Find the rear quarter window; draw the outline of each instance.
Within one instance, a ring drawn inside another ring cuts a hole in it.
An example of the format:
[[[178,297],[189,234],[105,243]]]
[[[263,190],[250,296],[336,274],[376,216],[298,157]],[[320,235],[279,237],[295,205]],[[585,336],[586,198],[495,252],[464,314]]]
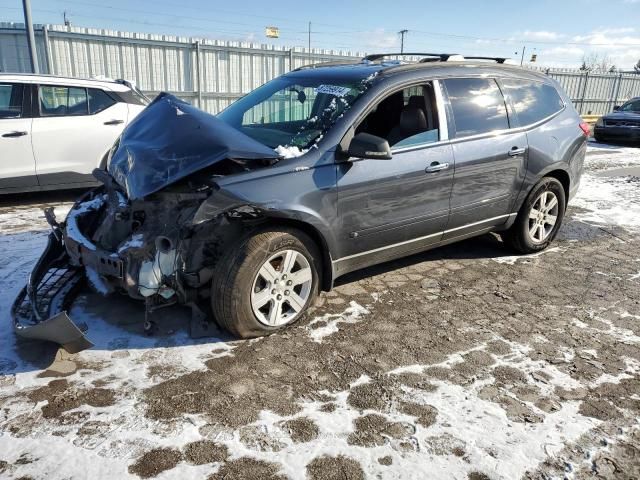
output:
[[[117,102],[103,91],[99,89],[88,88],[89,106],[89,114],[95,114],[107,109],[111,106]]]
[[[444,82],[452,109],[455,126],[455,137],[458,138],[487,133],[500,130],[505,130],[509,128],[509,123],[504,98],[495,80],[484,78],[461,78],[459,79],[448,79]]]
[[[539,82],[514,79],[502,79],[501,82],[505,93],[510,99],[513,104],[517,114],[520,126],[527,126],[538,122],[553,115],[563,109],[565,105],[557,90],[552,86]]]

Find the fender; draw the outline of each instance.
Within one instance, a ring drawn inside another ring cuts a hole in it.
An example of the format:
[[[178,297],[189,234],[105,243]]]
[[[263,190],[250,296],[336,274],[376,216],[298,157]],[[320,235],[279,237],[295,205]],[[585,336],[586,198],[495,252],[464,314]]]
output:
[[[274,175],[266,175],[240,182],[226,182],[222,179],[215,183],[213,191],[197,210],[192,221],[194,227],[219,218],[223,215],[231,219],[235,218],[264,225],[288,225],[301,229],[315,240],[323,255],[323,289],[327,290],[331,288],[334,276],[331,259],[336,251],[337,240],[332,226],[337,224],[337,208],[336,169],[335,164],[326,164],[315,167],[284,172]],[[287,189],[287,195],[282,194],[283,189]]]

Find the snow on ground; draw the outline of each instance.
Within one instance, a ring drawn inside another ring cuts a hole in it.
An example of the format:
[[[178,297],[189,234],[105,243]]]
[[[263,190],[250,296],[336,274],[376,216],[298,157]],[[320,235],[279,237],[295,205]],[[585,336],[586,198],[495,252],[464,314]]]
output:
[[[568,457],[567,448],[600,431],[605,421],[585,414],[578,394],[550,407],[540,400],[552,398],[559,389],[574,392],[638,378],[640,361],[625,355],[616,373],[597,373],[585,381],[563,367],[586,355],[592,363],[611,352],[600,353],[599,342],[583,349],[552,345],[553,363],[540,354],[551,341],[543,330],[514,339],[516,332],[507,330],[509,336],[493,334],[491,323],[473,333],[487,336],[468,348],[451,346],[451,354],[429,363],[386,364],[384,335],[371,341],[382,346],[375,359],[384,365],[382,379],[363,369],[361,377],[340,390],[313,392],[297,401],[300,410],[288,416],[263,408],[257,420],[236,428],[212,424],[205,414],[189,413],[167,420],[148,418],[144,389],[195,372],[208,372],[209,363],[235,356],[239,347],[261,348],[264,340],[236,341],[219,332],[210,338],[191,339],[188,334],[189,311],[174,308],[162,313],[163,333],[145,337],[140,328],[144,314],[140,304],[117,297],[103,298],[93,292],[80,295],[69,316],[90,326],[89,335],[96,347],[73,356],[59,353],[47,375],[59,375],[79,389],[106,386],[117,395],[114,402],[81,403],[56,419],[42,417],[41,409],[58,401],[55,393],[46,400],[28,397],[52,381],[42,373],[50,364],[55,351],[18,343],[7,327],[10,307],[45,244],[48,230],[39,206],[0,207],[0,318],[5,326],[0,341],[0,477],[26,475],[35,478],[136,478],[129,468],[148,451],[162,447],[182,449],[187,443],[205,438],[227,447],[231,460],[248,457],[278,464],[281,473],[293,479],[304,479],[307,465],[322,455],[347,457],[359,463],[366,478],[421,478],[464,479],[478,471],[493,479],[515,479],[551,460]],[[387,302],[385,296],[404,289],[413,274],[420,281],[418,265],[407,273],[372,275],[368,281],[376,291],[365,291],[358,281],[338,287],[339,295],[326,295],[325,313],[285,334],[269,337],[271,342],[282,340],[281,349],[289,349],[288,336],[294,337],[296,344],[307,342],[309,351],[319,344],[327,348],[326,355],[344,359],[357,357],[359,340],[339,350],[337,339],[344,331],[373,321],[390,322],[415,313],[408,288],[404,306],[397,296]],[[572,220],[605,227],[620,227],[633,234],[640,228],[640,182],[632,175],[605,176],[602,171],[640,166],[639,149],[592,145],[589,149],[582,186],[573,204]],[[639,320],[638,311],[602,308],[561,327],[592,337],[605,335],[630,352],[640,344],[640,337],[625,322]],[[225,467],[221,462],[199,466],[181,460],[154,478],[203,478]],[[353,392],[378,383],[386,385],[373,397],[393,391],[394,401],[384,410],[354,406]],[[302,417],[312,420],[320,433],[304,442],[295,441],[284,423]],[[538,254],[522,257],[495,257],[492,269],[534,268],[543,258]],[[361,433],[355,425],[363,416],[380,417],[388,424],[379,431]],[[404,375],[422,375],[438,371],[437,377],[428,377],[429,387],[393,384]],[[443,320],[443,327],[465,329],[465,318],[452,318],[446,310],[428,313]],[[468,367],[470,357],[485,361],[475,374],[458,381],[450,380]],[[640,258],[632,273],[611,275],[605,271],[601,277],[636,282],[640,265]],[[343,292],[364,293],[374,303],[360,305]],[[438,416],[431,424],[421,419],[422,409],[434,409]],[[558,245],[544,254],[568,256],[572,250]],[[428,283],[430,298],[437,298],[442,285]],[[570,478],[585,459],[579,458],[568,464]],[[518,386],[499,392],[495,384],[514,381]],[[522,379],[504,381],[504,373],[521,372]],[[248,388],[256,380],[247,373],[246,381],[233,388]],[[184,395],[198,395],[197,385],[191,386]],[[59,204],[58,215],[69,209],[69,202]],[[425,344],[440,332],[426,332]],[[385,318],[376,317],[376,310],[385,307]],[[593,456],[599,447],[590,446],[586,453]],[[456,273],[460,267],[454,261],[449,270]],[[550,319],[559,314],[545,307]],[[293,387],[283,384],[283,395]],[[568,314],[579,307],[566,306]],[[404,409],[405,402],[416,411]]]
[[[576,218],[582,221],[603,226],[616,225],[635,230],[640,229],[640,175],[636,172],[640,164],[640,151],[636,148],[629,147],[605,148],[598,143],[589,147],[585,166],[587,170],[583,176],[578,194],[570,205],[588,210],[575,214]],[[606,171],[614,168],[619,175],[611,177],[606,176]],[[625,175],[625,168],[629,169],[629,173]]]

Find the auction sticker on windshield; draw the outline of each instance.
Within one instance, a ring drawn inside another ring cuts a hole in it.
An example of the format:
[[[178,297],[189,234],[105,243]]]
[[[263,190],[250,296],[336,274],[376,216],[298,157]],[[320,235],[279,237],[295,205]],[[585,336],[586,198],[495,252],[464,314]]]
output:
[[[319,85],[316,89],[316,93],[320,93],[332,95],[339,97],[343,97],[348,94],[351,90],[351,88],[342,86],[328,85]]]

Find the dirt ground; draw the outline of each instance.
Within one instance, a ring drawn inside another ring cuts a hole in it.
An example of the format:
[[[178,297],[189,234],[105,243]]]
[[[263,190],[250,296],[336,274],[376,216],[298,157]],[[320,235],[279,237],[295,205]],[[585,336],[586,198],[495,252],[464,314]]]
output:
[[[0,355],[0,478],[128,478],[295,479],[455,478],[459,479],[640,478],[640,224],[640,178],[625,170],[640,165],[636,148],[590,148],[584,190],[570,208],[557,242],[546,253],[512,257],[495,235],[489,235],[341,277],[335,290],[322,296],[314,314],[282,333],[250,341],[237,341],[218,331],[208,339],[192,340],[187,334],[188,312],[178,308],[162,312],[154,337],[142,334],[142,307],[119,297],[103,298],[88,292],[79,298],[70,315],[87,323],[95,348],[71,356],[49,345],[15,342],[9,325],[8,308],[43,245],[45,229],[38,212],[40,199],[21,205],[1,205],[0,313],[4,323]],[[63,196],[53,200],[64,209],[69,200]]]

